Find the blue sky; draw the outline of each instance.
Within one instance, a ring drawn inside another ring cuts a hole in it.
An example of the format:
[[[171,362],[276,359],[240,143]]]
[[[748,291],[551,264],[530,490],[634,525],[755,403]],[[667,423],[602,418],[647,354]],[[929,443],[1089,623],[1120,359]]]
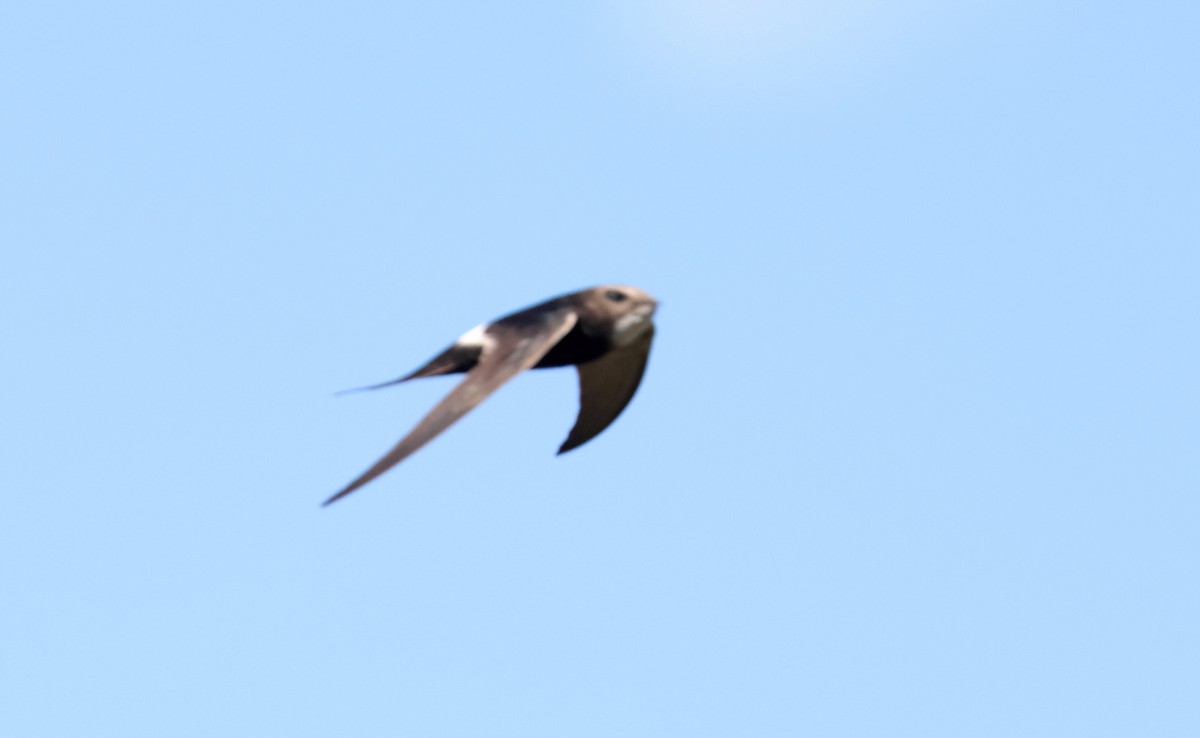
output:
[[[1200,78],[1195,3],[612,2],[572,3],[9,3],[0,13],[0,342],[0,490],[0,735],[113,736],[1193,736],[1200,732],[1200,341]],[[453,383],[438,379],[337,399],[332,392],[405,374],[474,324],[559,293],[606,281],[638,285],[662,299],[654,355],[639,396],[615,426],[583,449],[554,458],[576,412],[573,371],[524,374],[407,463],[331,509],[318,505],[390,447]]]

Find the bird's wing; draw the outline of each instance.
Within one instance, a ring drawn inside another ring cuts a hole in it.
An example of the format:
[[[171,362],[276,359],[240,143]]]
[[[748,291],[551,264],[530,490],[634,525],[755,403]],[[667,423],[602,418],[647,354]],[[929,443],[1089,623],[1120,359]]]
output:
[[[641,381],[648,360],[653,334],[652,329],[634,343],[626,347],[612,351],[596,360],[578,365],[580,385],[580,410],[575,424],[566,440],[558,450],[560,455],[587,442],[599,434],[617,418],[633,397]]]
[[[539,320],[513,324],[498,321],[488,328],[487,335],[492,342],[484,348],[477,363],[460,383],[420,421],[416,427],[368,470],[324,503],[328,505],[371,481],[412,454],[463,416],[503,384],[519,373],[532,367],[572,329],[578,319],[575,312],[567,308],[539,315]]]

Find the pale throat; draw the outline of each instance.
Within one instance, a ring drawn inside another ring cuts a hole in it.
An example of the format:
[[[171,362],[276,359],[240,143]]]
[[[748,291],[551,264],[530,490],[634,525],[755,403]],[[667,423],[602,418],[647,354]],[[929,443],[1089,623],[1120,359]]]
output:
[[[650,318],[653,311],[652,307],[648,306],[643,308],[639,308],[617,319],[614,324],[613,333],[613,342],[618,346],[626,346],[635,341],[646,333],[652,326]]]

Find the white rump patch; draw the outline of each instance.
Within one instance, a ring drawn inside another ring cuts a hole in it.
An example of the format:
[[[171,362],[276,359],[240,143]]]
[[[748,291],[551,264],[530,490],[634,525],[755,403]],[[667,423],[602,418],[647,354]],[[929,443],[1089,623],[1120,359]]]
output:
[[[487,335],[486,330],[490,327],[490,323],[483,323],[473,328],[464,334],[456,341],[456,345],[473,348],[477,347],[485,349],[494,345],[495,339],[491,336]]]

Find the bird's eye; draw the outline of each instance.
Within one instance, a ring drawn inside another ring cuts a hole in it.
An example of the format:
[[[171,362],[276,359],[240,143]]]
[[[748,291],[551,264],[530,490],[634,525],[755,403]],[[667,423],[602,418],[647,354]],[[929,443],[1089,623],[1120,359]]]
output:
[[[624,301],[628,298],[626,294],[617,290],[608,290],[605,295],[608,300],[619,303]]]

